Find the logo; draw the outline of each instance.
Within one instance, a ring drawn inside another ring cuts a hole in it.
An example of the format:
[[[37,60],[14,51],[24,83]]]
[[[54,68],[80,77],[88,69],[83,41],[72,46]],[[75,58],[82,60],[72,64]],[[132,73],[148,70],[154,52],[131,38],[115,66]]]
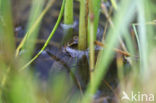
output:
[[[122,95],[121,100],[135,101],[154,101],[155,96],[153,95],[155,94],[147,94],[139,92],[135,93],[134,94],[133,90],[129,96],[125,91],[122,92],[123,96]]]

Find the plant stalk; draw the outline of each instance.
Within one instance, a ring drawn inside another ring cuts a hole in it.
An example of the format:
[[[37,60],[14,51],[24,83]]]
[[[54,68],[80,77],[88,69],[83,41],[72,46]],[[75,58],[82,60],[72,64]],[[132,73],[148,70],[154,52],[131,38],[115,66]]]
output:
[[[87,4],[86,6],[86,0],[80,0],[80,15],[79,19],[80,17],[79,26],[79,41],[78,46],[79,50],[83,50],[87,49],[87,24],[86,26],[87,22],[86,19],[86,15],[88,15],[86,12],[87,7],[86,9]]]
[[[64,24],[71,25],[73,24],[73,0],[66,0],[65,4],[64,17]]]

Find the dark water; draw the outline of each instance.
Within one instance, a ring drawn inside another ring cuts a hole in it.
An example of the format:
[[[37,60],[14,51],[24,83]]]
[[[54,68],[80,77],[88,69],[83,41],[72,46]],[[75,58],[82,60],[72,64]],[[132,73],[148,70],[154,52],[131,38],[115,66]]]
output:
[[[65,37],[64,30],[64,25],[61,23],[58,28],[51,41],[51,42],[42,54],[33,62],[32,66],[34,67],[35,75],[42,81],[48,81],[50,77],[57,74],[62,72],[66,74],[70,79],[71,77],[77,89],[79,87],[77,82],[80,82],[80,84],[83,90],[85,90],[89,81],[89,66],[88,53],[88,49],[85,51],[80,51],[76,49],[73,48],[78,45],[77,44],[77,40],[75,39],[78,35],[78,17],[79,9],[78,11],[79,6],[77,2],[75,5],[75,19],[73,31],[73,35],[67,40],[65,44],[69,44],[72,43],[74,44],[70,46],[66,46],[62,45],[62,41],[63,41]],[[26,26],[28,18],[30,7],[30,1],[32,0],[13,0],[14,23],[15,27],[16,38],[21,39],[26,32]],[[38,41],[36,45],[35,53],[37,53],[43,45],[45,41],[48,37],[56,22],[60,8],[61,2],[61,0],[57,0],[57,1],[54,5],[45,16],[41,25],[41,28],[39,34]],[[108,86],[106,83],[108,83],[113,89],[117,88],[117,78],[116,61],[114,58],[114,60],[110,66],[106,76],[101,82],[101,85],[95,96],[95,98],[97,98],[105,96],[111,97],[111,100],[114,96],[114,95],[112,91]],[[100,39],[102,35],[103,31],[103,26],[99,23],[98,34],[97,39],[101,40]],[[98,54],[98,50],[97,48],[96,54]],[[104,21],[100,22],[104,24]],[[102,20],[105,18],[101,18]]]

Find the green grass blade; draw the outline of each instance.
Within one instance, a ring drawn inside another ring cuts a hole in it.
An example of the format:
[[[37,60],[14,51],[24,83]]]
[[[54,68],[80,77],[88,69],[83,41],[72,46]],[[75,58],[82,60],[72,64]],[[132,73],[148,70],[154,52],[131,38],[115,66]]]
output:
[[[40,25],[41,24],[40,22],[36,28],[34,28],[34,29],[30,35],[26,40],[24,45],[23,45],[22,49],[26,50],[26,51],[22,56],[21,54],[21,58],[25,61],[22,62],[26,62],[32,57],[33,50],[34,52],[35,42],[37,38],[39,33]],[[29,18],[27,26],[27,31],[31,29],[33,25],[36,21],[42,12],[42,11],[44,4],[45,1],[43,0],[33,0],[32,3],[32,5]],[[24,63],[21,63],[21,64],[22,65]]]
[[[73,24],[74,19],[73,14],[73,0],[66,0],[65,4],[64,17],[64,24],[70,25]]]
[[[97,61],[96,68],[95,66],[95,71],[93,75],[94,76],[93,81],[94,81],[94,85],[90,86],[89,84],[89,88],[87,90],[85,97],[84,97],[82,102],[85,103],[89,103],[91,99],[92,95],[93,96],[97,89],[103,76],[104,76],[107,70],[107,68],[111,61],[113,57],[113,53],[114,54],[112,49],[116,46],[117,46],[118,43],[117,42],[119,35],[120,37],[121,32],[123,29],[127,29],[128,25],[129,24],[131,20],[133,15],[134,15],[135,8],[135,4],[136,4],[135,0],[123,0],[114,19],[114,28],[111,28],[109,31],[108,36],[105,43],[108,45],[107,49],[102,50],[100,53],[100,55]]]
[[[46,7],[42,12],[38,18],[33,25],[34,26],[31,26],[30,30],[26,33],[23,39],[19,45],[16,50],[16,56],[18,56],[20,50],[24,45],[27,39],[29,39],[30,35],[35,31],[33,30],[37,30],[36,29],[39,25],[41,21],[46,13],[50,8],[54,2],[54,0],[50,0]]]
[[[0,46],[0,50],[4,50],[3,51],[6,59],[7,58],[15,56],[13,55],[15,50],[15,45],[14,36],[13,23],[12,19],[11,6],[11,1],[9,0],[0,0],[0,4],[1,2],[0,7],[0,43],[3,43]]]
[[[96,40],[97,28],[98,30],[99,19],[100,13],[100,9],[101,5],[100,7],[101,1],[102,0],[92,0],[92,4],[94,17],[94,34],[95,36],[94,36]]]
[[[138,8],[138,14],[139,12],[138,19],[139,24],[138,29],[139,33],[140,47],[140,70],[143,77],[143,74],[145,78],[147,76],[144,74],[148,73],[148,67],[146,66],[148,66],[147,62],[148,64],[147,59],[147,49],[148,51],[147,45],[148,47],[147,40],[146,32],[146,28],[145,24],[146,26],[145,21],[145,13],[144,8],[145,10],[144,4],[144,0],[138,0],[137,6]]]
[[[112,6],[113,6],[116,11],[118,7],[117,6],[116,0],[111,0]]]
[[[86,17],[88,14],[86,12],[87,7],[86,9],[87,4],[86,6],[86,4],[87,0],[80,0],[80,13],[79,20],[80,18],[79,23],[79,41],[78,46],[79,50],[83,50],[87,49],[87,27],[86,26],[88,25],[86,25],[88,21],[86,21]]]
[[[10,67],[8,66],[14,66],[15,64],[14,65],[14,60],[15,46],[13,25],[11,9],[11,1],[9,0],[0,0],[0,76],[1,74],[0,83],[0,99],[2,98],[2,95],[4,95],[4,90],[3,90],[5,87],[8,77],[9,71],[10,73]],[[2,102],[2,100],[0,100],[0,102]]]
[[[27,68],[26,67],[30,65],[38,56],[42,53],[47,46],[53,36],[61,21],[63,14],[65,2],[65,0],[63,0],[62,6],[60,12],[59,16],[55,25],[52,31],[49,36],[44,45],[41,49],[37,54],[38,55],[36,55],[26,64],[22,67],[23,68],[19,70],[23,70]]]
[[[101,0],[89,0],[89,11],[90,13],[88,14],[93,16],[92,18],[94,18],[94,22],[93,20],[94,24],[94,28],[93,26],[94,30],[93,29],[94,33],[94,40],[96,40],[96,36],[99,23],[100,9]],[[91,28],[89,27],[91,22],[89,18],[88,23],[88,28]],[[90,30],[88,30],[88,34],[90,34]],[[89,39],[88,40],[88,45],[90,43]],[[89,38],[91,38],[89,36],[91,35],[88,35],[88,39]],[[92,13],[93,14],[91,14],[91,13]]]
[[[33,79],[30,74],[17,74],[17,72],[15,76],[15,73],[12,77],[11,75],[12,78],[10,82],[9,81],[10,88],[7,90],[9,91],[7,95],[9,96],[7,97],[9,102],[7,103],[38,103],[37,101],[38,99],[36,93],[37,93],[36,88],[37,85],[36,85],[34,80]]]

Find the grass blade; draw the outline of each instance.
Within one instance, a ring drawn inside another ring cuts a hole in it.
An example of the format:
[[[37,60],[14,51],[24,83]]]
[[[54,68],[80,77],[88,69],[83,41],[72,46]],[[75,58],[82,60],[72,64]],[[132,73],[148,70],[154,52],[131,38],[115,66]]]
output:
[[[52,5],[54,2],[54,0],[50,0],[46,7],[42,12],[38,18],[30,29],[25,35],[23,39],[19,45],[16,50],[16,56],[18,56],[20,50],[24,45],[26,41],[34,31],[38,26],[40,23],[42,19],[46,13]]]
[[[41,49],[29,62],[23,66],[20,70],[22,70],[26,69],[26,67],[30,65],[38,56],[42,53],[47,46],[53,36],[61,21],[63,14],[65,4],[65,0],[63,0],[62,6],[60,12],[59,16],[55,25],[52,31],[49,36],[44,45]]]
[[[104,76],[107,70],[107,68],[111,61],[113,57],[113,53],[114,54],[112,49],[116,46],[117,46],[117,42],[118,38],[119,37],[121,32],[123,29],[127,29],[127,27],[131,20],[133,15],[134,15],[135,8],[135,4],[136,4],[135,0],[123,0],[114,19],[114,28],[110,29],[108,35],[107,39],[106,40],[107,45],[109,45],[107,49],[106,50],[102,50],[100,53],[100,55],[97,61],[94,74],[93,73],[94,78],[93,79],[94,83],[91,87],[90,84],[88,90],[87,88],[86,96],[84,97],[82,102],[85,103],[91,102],[91,96],[93,96],[97,89],[103,76]],[[129,18],[124,18],[127,17]],[[129,9],[130,8],[132,9]]]
[[[148,51],[147,46],[148,44],[147,43],[146,28],[145,23],[145,19],[144,4],[144,0],[138,0],[138,1],[137,5],[139,14],[138,19],[139,25],[138,29],[139,33],[140,47],[140,68],[142,76],[144,75],[145,78],[147,74],[145,76],[145,73],[148,73],[147,70],[148,72],[147,67],[148,66],[147,62],[148,64],[147,59],[147,49]]]

